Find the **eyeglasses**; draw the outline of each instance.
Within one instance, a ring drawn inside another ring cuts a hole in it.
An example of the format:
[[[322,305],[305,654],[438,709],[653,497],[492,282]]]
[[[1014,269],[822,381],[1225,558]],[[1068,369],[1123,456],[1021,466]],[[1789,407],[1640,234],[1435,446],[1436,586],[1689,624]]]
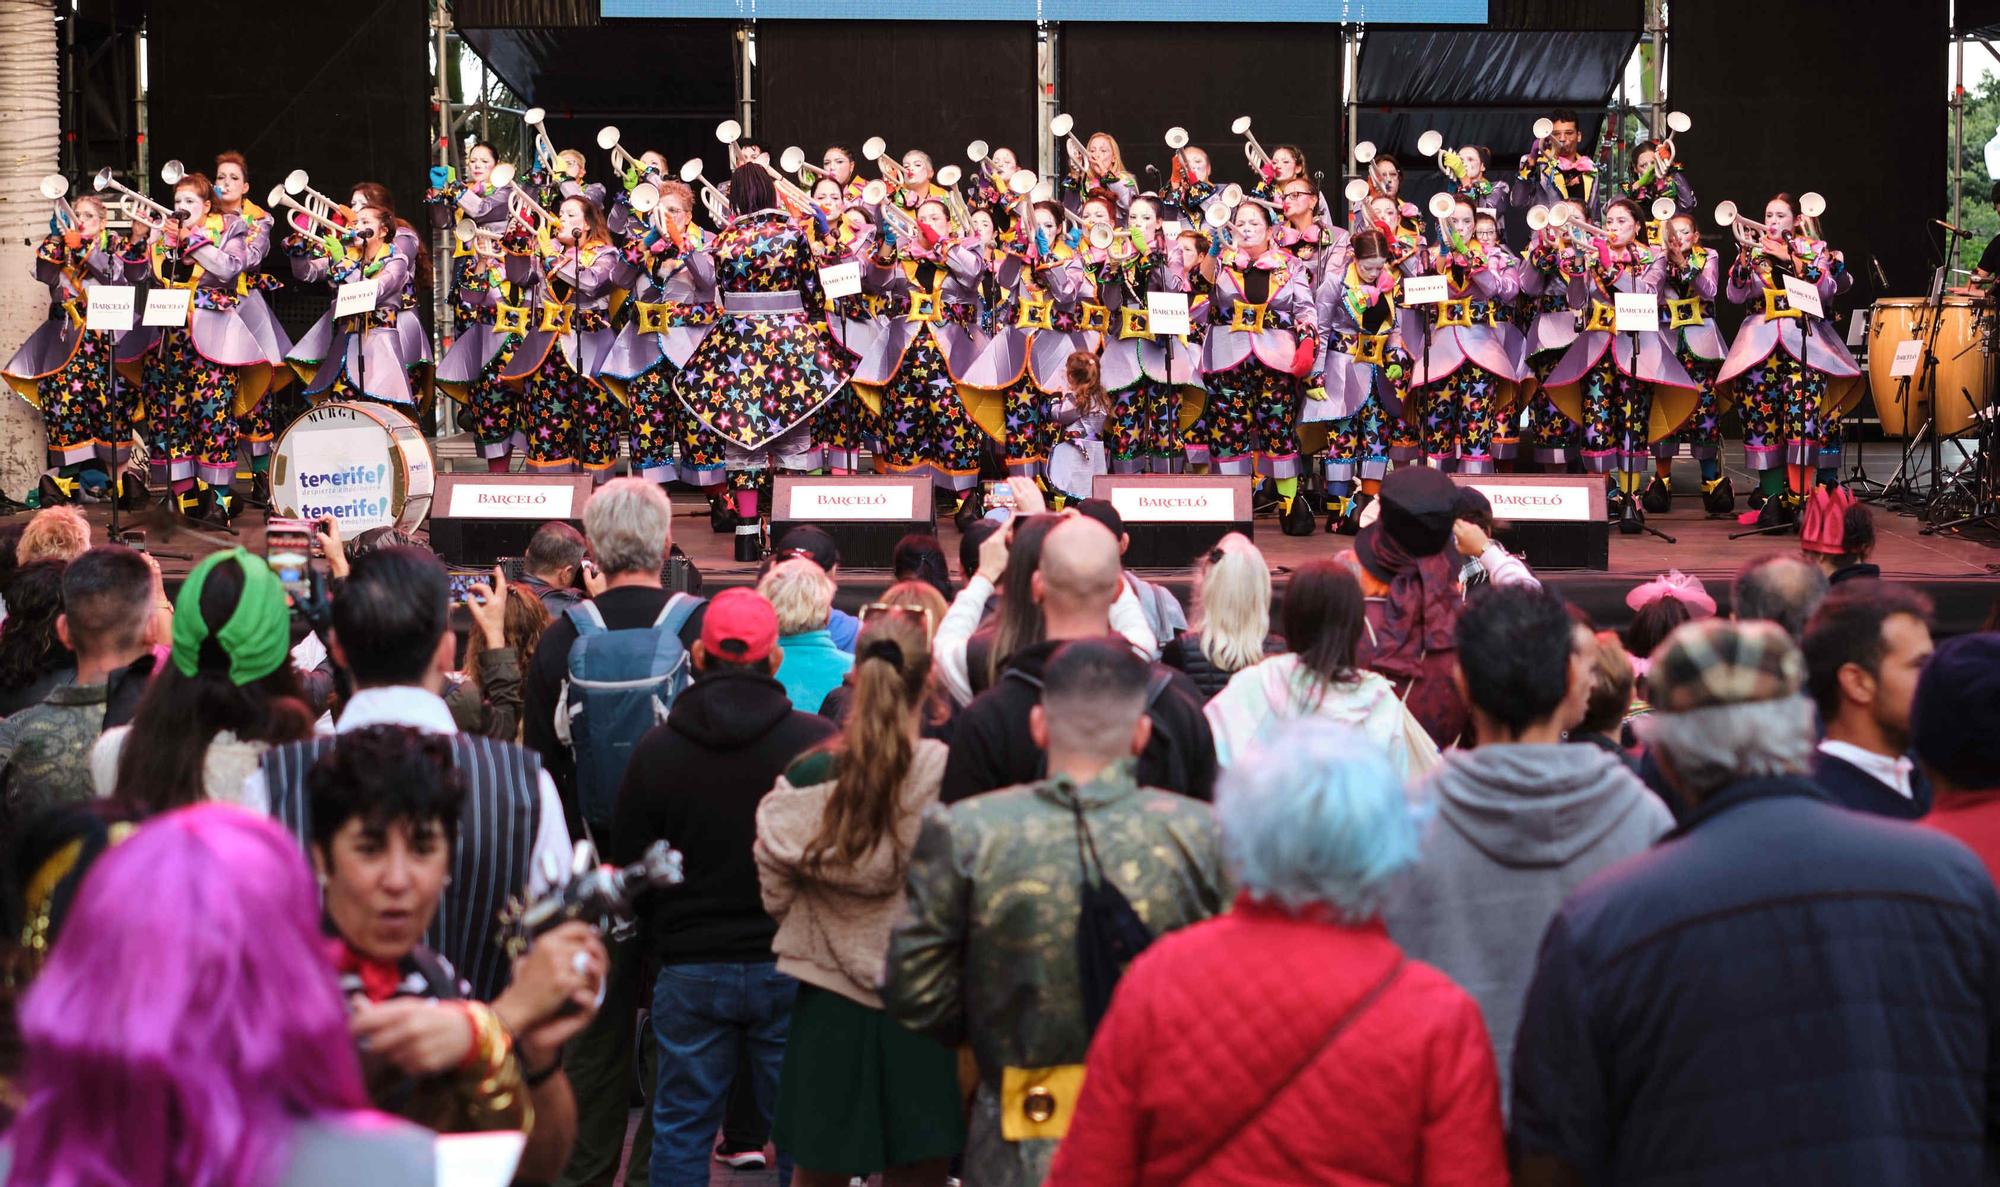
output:
[[[875,602],[863,606],[857,616],[864,627],[873,619],[884,617],[902,617],[921,622],[928,637],[932,630],[932,612],[929,607],[902,603]]]

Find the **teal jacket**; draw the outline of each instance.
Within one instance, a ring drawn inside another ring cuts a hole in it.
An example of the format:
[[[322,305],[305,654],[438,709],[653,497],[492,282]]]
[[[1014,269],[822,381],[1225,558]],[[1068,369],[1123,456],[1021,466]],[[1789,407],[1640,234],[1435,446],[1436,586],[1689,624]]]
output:
[[[853,655],[838,648],[829,630],[823,629],[781,636],[778,641],[784,655],[775,677],[785,689],[796,711],[812,714],[818,713],[827,694],[841,684],[854,663]]]

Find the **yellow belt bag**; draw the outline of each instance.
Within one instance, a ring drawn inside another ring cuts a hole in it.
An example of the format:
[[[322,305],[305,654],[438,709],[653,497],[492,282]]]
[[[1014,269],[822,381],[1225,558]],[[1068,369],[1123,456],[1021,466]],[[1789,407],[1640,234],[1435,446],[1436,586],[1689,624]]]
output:
[[[1004,1067],[1000,1092],[1001,1135],[1008,1141],[1059,1140],[1066,1135],[1083,1085],[1085,1067],[1081,1063],[1042,1068]]]

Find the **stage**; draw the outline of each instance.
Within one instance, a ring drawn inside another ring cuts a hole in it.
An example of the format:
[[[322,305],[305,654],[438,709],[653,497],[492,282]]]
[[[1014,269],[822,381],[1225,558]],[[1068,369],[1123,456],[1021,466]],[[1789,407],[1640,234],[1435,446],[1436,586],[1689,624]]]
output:
[[[1649,535],[1611,536],[1609,571],[1542,571],[1543,580],[1586,608],[1601,625],[1621,628],[1630,616],[1622,601],[1627,590],[1672,567],[1700,577],[1720,604],[1727,606],[1729,580],[1741,566],[1764,555],[1797,551],[1796,533],[1728,538],[1743,529],[1734,519],[1710,519],[1703,514],[1698,494],[1676,498],[1673,510],[1648,521],[1677,540],[1671,544]],[[1887,577],[1917,586],[1936,602],[1940,633],[1953,634],[1979,629],[2000,590],[2000,533],[1980,530],[1925,535],[1916,517],[1876,508],[1878,544],[1873,558]],[[171,527],[155,513],[124,517],[125,525],[143,530],[145,546],[158,552],[170,589],[203,555],[239,544],[255,553],[263,551],[263,513],[252,509],[237,520],[238,536],[186,526]],[[733,561],[733,536],[710,531],[705,501],[691,492],[676,490],[674,538],[702,574],[705,592],[753,581],[757,567]],[[1258,517],[1254,539],[1272,567],[1275,586],[1281,593],[1290,570],[1305,561],[1348,549],[1350,539],[1321,532],[1309,537],[1286,537],[1269,515]],[[839,603],[850,610],[873,599],[890,581],[886,570],[842,569]],[[1867,444],[1866,466],[1868,473],[1885,477],[1895,469],[1900,452],[1894,443]],[[1165,585],[1185,602],[1192,596],[1187,569],[1138,569],[1139,574]],[[1744,511],[1744,493],[1755,488],[1732,442],[1729,473]],[[939,519],[938,535],[955,571],[960,535],[948,517]],[[448,440],[437,451],[440,468],[451,470],[470,460],[456,440]],[[96,541],[104,539],[109,525],[108,508],[87,508]],[[1675,469],[1686,490],[1695,490],[1695,463],[1683,457]]]

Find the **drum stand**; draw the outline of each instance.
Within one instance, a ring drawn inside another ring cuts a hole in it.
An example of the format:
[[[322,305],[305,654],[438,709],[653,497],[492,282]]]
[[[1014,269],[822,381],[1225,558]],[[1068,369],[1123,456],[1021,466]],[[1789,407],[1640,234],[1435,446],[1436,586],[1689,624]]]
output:
[[[1913,391],[1932,390],[1931,415],[1926,417],[1916,433],[1905,439],[1898,468],[1879,491],[1861,496],[1861,501],[1893,503],[1898,511],[1914,512],[1935,496],[1942,463],[1941,443],[1934,434],[1936,406],[1937,340],[1943,324],[1943,272],[1935,273],[1924,308],[1928,321],[1922,329],[1923,350],[1918,371],[1899,380],[1896,402],[1907,410],[1912,407]],[[1917,456],[1919,444],[1927,434],[1932,435],[1930,489],[1920,493],[1915,484],[1913,463]],[[1910,422],[1906,411],[1905,426]]]
[[[1993,463],[2000,454],[2000,429],[1990,408],[1981,410],[1970,393],[1961,388],[1960,394],[1972,408],[1977,430],[1978,447],[1971,457],[1957,467],[1950,479],[1940,485],[1925,508],[1925,517],[1932,518],[1966,507],[1966,513],[1942,522],[1931,522],[1919,529],[1920,536],[1974,525],[1990,529],[2000,529],[2000,485],[1995,482]],[[1941,446],[1934,438],[1933,449],[1941,454]]]

